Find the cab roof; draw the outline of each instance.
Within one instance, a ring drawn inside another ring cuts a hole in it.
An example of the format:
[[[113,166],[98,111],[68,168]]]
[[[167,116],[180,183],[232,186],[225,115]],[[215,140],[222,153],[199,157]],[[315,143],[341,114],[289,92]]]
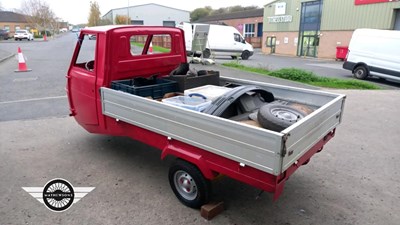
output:
[[[122,25],[105,25],[107,26],[103,26],[87,27],[81,30],[83,31],[87,31],[97,33],[106,33],[113,30],[116,30],[130,28],[138,28],[145,29],[150,28],[154,29],[155,28],[159,28],[163,30],[170,29],[174,29],[172,30],[179,29],[179,28],[170,27],[160,26],[148,26]]]

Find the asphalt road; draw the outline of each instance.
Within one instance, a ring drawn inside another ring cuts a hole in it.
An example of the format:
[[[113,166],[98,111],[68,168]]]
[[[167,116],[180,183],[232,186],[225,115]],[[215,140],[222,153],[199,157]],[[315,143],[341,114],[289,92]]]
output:
[[[190,224],[277,224],[281,225],[314,224],[380,224],[397,225],[400,218],[398,211],[400,207],[400,153],[398,149],[400,142],[400,105],[398,101],[400,94],[399,90],[365,91],[334,90],[347,95],[343,124],[338,127],[336,136],[328,143],[323,151],[312,158],[311,162],[297,171],[286,184],[283,194],[278,201],[273,202],[271,194],[265,193],[256,201],[259,190],[226,177],[214,182],[213,198],[223,200],[227,209],[211,221],[206,221],[200,216],[199,211],[188,208],[179,203],[170,188],[167,177],[171,159],[160,161],[160,151],[123,137],[114,137],[91,134],[82,129],[68,114],[68,105],[65,95],[65,77],[76,37],[70,33],[57,39],[38,43],[0,43],[0,47],[11,51],[20,45],[27,58],[28,67],[34,70],[28,73],[14,73],[17,63],[13,58],[0,63],[0,200],[0,224]],[[95,189],[64,213],[51,212],[20,187],[41,187],[52,178],[65,178],[76,187],[95,187]],[[222,69],[224,75],[308,88],[302,84],[226,69]],[[198,65],[195,67],[218,69],[218,66],[208,67]]]
[[[47,42],[9,41],[4,43],[0,43],[1,49],[8,52],[17,52],[18,47],[20,47],[25,58],[28,68],[33,70],[30,72],[17,73],[13,72],[18,68],[18,62],[15,58],[11,58],[0,63],[0,121],[41,118],[62,116],[68,114],[68,105],[65,90],[66,80],[65,78],[74,48],[74,43],[77,37],[73,34],[69,33],[59,38]]]

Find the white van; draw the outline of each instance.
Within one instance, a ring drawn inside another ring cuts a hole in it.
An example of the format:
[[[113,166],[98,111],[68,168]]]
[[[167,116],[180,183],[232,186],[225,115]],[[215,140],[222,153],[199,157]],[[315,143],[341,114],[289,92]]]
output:
[[[400,81],[400,31],[369,29],[358,29],[354,31],[349,47],[349,51],[342,68],[352,71],[354,76],[359,79],[364,79],[368,76],[371,75],[386,79]]]
[[[233,59],[239,56],[243,59],[246,60],[254,54],[254,50],[251,44],[247,43],[237,29],[231,26],[219,25],[209,25],[208,39],[205,50],[202,52],[195,52],[195,54],[203,54],[203,58],[208,58],[212,55],[217,56],[231,56]],[[184,22],[178,25],[178,27],[184,30],[185,36],[185,43],[188,54],[193,54],[192,47],[192,43],[194,35],[195,30],[197,25],[208,25],[208,24],[188,23]]]

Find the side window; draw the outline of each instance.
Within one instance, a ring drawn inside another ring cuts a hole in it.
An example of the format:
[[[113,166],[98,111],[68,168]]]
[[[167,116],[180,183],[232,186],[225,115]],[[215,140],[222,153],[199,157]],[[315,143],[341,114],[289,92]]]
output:
[[[171,51],[171,36],[168,34],[158,34],[154,35],[135,35],[131,36],[130,41],[130,51],[132,55],[133,56],[142,55],[157,54],[161,54],[170,53]],[[149,40],[149,44],[150,43],[147,49],[144,49],[146,44]]]
[[[234,33],[234,40],[237,42],[243,42],[243,40],[240,34],[236,33]]]
[[[130,51],[133,56],[138,55],[142,55],[144,47],[145,44],[148,38],[148,35],[132,35],[130,39]]]
[[[89,71],[93,71],[95,67],[95,59],[96,39],[92,39],[92,35],[87,35],[86,33],[83,37],[83,39],[79,39],[80,47],[79,51],[78,56],[74,65],[78,67],[80,67]]]

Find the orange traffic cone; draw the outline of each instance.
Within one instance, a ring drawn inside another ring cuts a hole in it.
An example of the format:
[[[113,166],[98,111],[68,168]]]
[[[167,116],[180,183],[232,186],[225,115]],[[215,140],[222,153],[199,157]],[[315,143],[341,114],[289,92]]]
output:
[[[26,64],[25,59],[19,46],[18,49],[18,70],[15,70],[15,72],[26,72],[31,71],[31,69],[27,69],[27,65]]]
[[[148,53],[151,54],[153,54],[153,49],[152,42],[150,42]]]

